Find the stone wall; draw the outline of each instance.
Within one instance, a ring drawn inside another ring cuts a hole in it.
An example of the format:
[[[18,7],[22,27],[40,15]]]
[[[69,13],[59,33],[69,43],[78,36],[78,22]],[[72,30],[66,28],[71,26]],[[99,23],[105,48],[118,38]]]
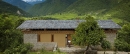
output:
[[[24,34],[24,43],[37,43],[37,34]]]
[[[57,43],[53,42],[39,42],[37,43],[33,43],[34,45],[33,50],[37,50],[41,49],[50,50],[50,51],[54,50],[55,46],[57,46]]]
[[[33,45],[34,46],[32,50],[47,49],[45,50],[53,50],[54,48],[57,44],[56,42],[38,42],[37,39],[37,34],[24,34],[24,43],[29,43]]]
[[[110,45],[114,45],[114,41],[116,38],[116,33],[108,32],[110,33],[106,33],[106,40],[107,40],[112,44]]]

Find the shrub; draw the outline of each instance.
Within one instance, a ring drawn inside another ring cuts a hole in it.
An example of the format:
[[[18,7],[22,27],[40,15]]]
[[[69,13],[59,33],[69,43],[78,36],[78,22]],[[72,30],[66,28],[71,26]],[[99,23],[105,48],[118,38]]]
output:
[[[7,49],[4,51],[4,54],[29,54],[27,53],[31,50],[33,46],[30,44],[22,44],[13,48]]]
[[[117,34],[118,34],[116,39],[115,42],[115,46],[116,50],[123,51],[130,51],[130,24],[127,24],[123,25],[124,26],[120,29],[122,30],[119,30]]]
[[[114,45],[116,49],[117,50],[122,51],[126,51],[126,52],[130,51],[130,44],[126,43],[128,42],[117,40],[115,40],[115,45]]]

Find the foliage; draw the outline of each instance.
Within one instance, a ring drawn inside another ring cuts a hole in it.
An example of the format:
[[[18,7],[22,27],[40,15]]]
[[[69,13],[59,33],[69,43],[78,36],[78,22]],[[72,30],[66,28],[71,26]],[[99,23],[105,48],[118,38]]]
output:
[[[105,40],[101,41],[101,47],[104,49],[110,49],[111,45],[109,41]]]
[[[129,20],[130,14],[130,0],[122,0],[117,4],[118,5],[112,8],[114,9],[111,9],[115,12],[116,11],[118,12],[111,16],[114,17],[119,18],[123,20],[129,21],[130,23],[130,18]]]
[[[30,52],[30,54],[68,54],[64,52],[62,52],[58,49],[57,51],[51,52],[53,51],[49,51],[42,49],[40,51],[36,52]]]
[[[115,39],[115,46],[116,50],[123,51],[128,51],[126,52],[130,51],[130,44],[126,43],[128,42],[122,41],[117,39],[116,41]]]
[[[17,16],[9,15],[8,15],[2,14],[4,15],[0,15],[0,23],[1,21],[0,26],[0,53],[2,51],[3,53],[4,50],[9,48],[12,47],[12,48],[22,43],[22,35],[21,31],[17,30],[16,28],[19,24],[20,23],[16,20],[19,20]]]
[[[16,6],[22,9],[22,10],[26,10],[25,11],[29,9],[32,5],[27,3],[28,2],[25,2],[21,0],[12,0],[10,3],[10,0],[3,0],[3,1],[15,6]]]
[[[86,21],[79,24],[77,28],[75,29],[75,33],[72,37],[73,40],[72,41],[73,44],[81,46],[87,46],[85,45],[89,46],[87,48],[91,45],[97,45],[104,39],[102,38],[106,38],[105,37],[103,30],[101,30],[97,24],[97,22],[92,18],[94,17],[89,16],[87,18],[86,16]],[[86,50],[87,50],[87,49],[86,48]]]
[[[51,14],[63,12],[67,7],[75,1],[77,0],[46,0],[45,2],[34,5],[33,7],[28,10],[28,12],[36,16],[46,15],[50,15]],[[36,12],[36,10],[37,10],[37,11]]]
[[[57,20],[59,19],[48,17],[34,17],[29,19],[33,20]]]
[[[104,50],[104,54],[105,54],[105,50],[108,49],[112,48],[111,47],[111,43],[109,41],[105,40],[104,40],[102,41],[101,42],[101,46]]]
[[[124,51],[130,51],[130,41],[129,43],[130,39],[130,24],[127,24],[125,25],[121,28],[122,29],[118,31],[118,35],[115,41],[115,47],[117,50]]]
[[[95,18],[100,19],[120,19],[126,21],[130,21],[129,16],[130,18],[130,1],[128,0],[65,0],[63,1],[65,2],[61,2],[64,0],[56,0],[57,1],[50,0],[46,0],[45,2],[35,5],[31,8],[30,9],[28,12],[35,15],[35,16],[39,16],[43,15],[51,17],[50,16],[53,18],[64,19],[68,18],[66,19],[71,19],[79,17],[80,18],[84,18],[81,16],[85,16],[86,18],[86,15],[93,15]]]
[[[30,44],[22,44],[13,48],[7,49],[4,51],[4,54],[28,54],[30,50],[31,50],[33,46]]]
[[[3,1],[0,1],[0,14],[6,14],[15,15],[19,15],[17,12],[19,11],[21,16],[32,16],[30,14],[24,11],[17,7],[7,3]]]

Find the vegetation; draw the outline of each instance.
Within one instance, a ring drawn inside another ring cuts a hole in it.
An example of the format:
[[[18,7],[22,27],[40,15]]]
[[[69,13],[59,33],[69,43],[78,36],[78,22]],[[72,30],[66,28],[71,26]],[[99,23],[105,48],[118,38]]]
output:
[[[86,46],[87,44],[87,47],[85,53],[86,54],[86,52],[89,48],[91,45],[99,45],[100,42],[103,41],[104,37],[105,39],[105,35],[103,31],[104,30],[101,30],[97,24],[97,22],[92,18],[94,17],[89,16],[87,18],[86,16],[86,21],[79,24],[77,28],[75,29],[75,33],[72,38],[73,39],[72,42],[73,44],[81,46]]]
[[[36,16],[47,15],[56,13],[61,12],[67,8],[67,7],[71,4],[76,0],[46,0],[45,2],[38,4],[35,5],[31,8],[30,9],[28,12]],[[36,10],[37,10],[37,11],[36,12]]]
[[[24,19],[20,19],[16,16],[11,15],[7,15],[3,14],[4,15],[0,15],[0,23],[1,21],[0,26],[0,42],[1,40],[0,45],[0,52],[2,52],[6,50],[6,49],[13,48],[23,43],[22,40],[23,42],[22,38],[22,34],[21,31],[16,29],[16,27],[24,21]]]
[[[122,29],[118,31],[118,35],[115,41],[115,46],[116,50],[123,51],[128,51],[126,52],[130,51],[130,41],[129,43],[130,39],[130,24],[127,24],[125,25],[121,28]]]
[[[1,14],[0,17],[0,23],[1,21],[0,26],[0,42],[1,40],[0,45],[0,52],[3,52],[0,54],[32,54],[35,53],[33,54],[38,54],[34,52],[32,53],[31,52],[30,50],[31,50],[33,46],[30,44],[24,44],[23,41],[23,36],[21,31],[17,29],[16,28],[22,23],[24,22],[22,21],[26,20],[22,17],[13,15],[4,14]],[[45,51],[45,50],[42,52],[40,53],[47,54],[65,54],[65,53],[57,51],[55,52]],[[49,18],[51,19],[52,19],[54,18]],[[47,19],[48,19],[48,18],[44,18]]]
[[[101,46],[104,50],[104,54],[105,54],[106,49],[110,49],[111,47],[111,43],[109,41],[105,40],[101,41]]]
[[[36,52],[29,52],[29,51],[32,47],[32,45],[28,44],[23,44],[22,35],[21,31],[16,29],[16,27],[20,25],[25,19],[28,20],[28,19],[35,20],[52,20],[62,19],[66,20],[67,19],[84,19],[87,15],[86,22],[79,24],[79,26],[74,30],[76,30],[74,36],[73,34],[73,38],[72,42],[76,45],[83,46],[89,46],[86,48],[86,52],[90,46],[93,45],[98,45],[100,42],[103,49],[105,54],[105,50],[110,48],[111,47],[109,42],[105,40],[104,41],[105,36],[103,31],[99,28],[93,17],[98,20],[99,19],[111,19],[117,22],[121,25],[123,26],[121,30],[118,31],[118,35],[116,40],[115,41],[115,46],[116,50],[123,51],[130,51],[130,30],[130,23],[129,25],[130,19],[129,20],[130,14],[130,0],[46,0],[45,2],[38,4],[34,5],[30,10],[27,11],[31,13],[32,14],[39,17],[25,18],[27,17],[23,18],[20,16],[30,16],[29,14],[24,11],[18,8],[0,0],[0,21],[0,52],[4,52],[6,54],[28,54],[26,53],[36,54]],[[65,54],[63,53],[58,51],[56,52],[44,51],[40,51],[40,53],[47,54]],[[87,16],[88,15],[92,15],[94,17]]]
[[[55,52],[46,51],[42,52],[31,52],[28,54],[39,54],[37,53],[46,54],[65,54],[67,53],[59,52]]]
[[[31,8],[30,9],[28,12],[35,15],[36,16],[41,16],[45,15],[43,16],[48,17],[60,19],[68,19],[83,18],[87,16],[87,15],[91,15],[97,19],[111,19],[116,21],[117,23],[117,20],[120,24],[121,20],[128,21],[129,23],[130,19],[129,20],[130,12],[130,1],[128,0],[71,0],[71,2],[67,0],[65,0],[63,1],[65,2],[61,2],[64,0],[59,0],[54,1],[50,0],[46,0],[45,2],[35,5]],[[62,5],[60,4],[62,3]],[[66,5],[67,4],[69,5]],[[36,10],[38,11],[35,11]]]
[[[21,0],[10,0],[12,1],[8,0],[3,0],[3,1],[13,5],[16,6],[25,11],[29,9],[32,5],[25,2]]]
[[[18,46],[16,46],[13,48],[6,49],[4,52],[4,54],[29,54],[29,53],[33,46],[30,44],[21,44]]]
[[[2,1],[3,0],[0,0],[0,14],[8,14],[12,15],[25,16],[32,16],[30,14],[24,11],[17,7],[7,3]]]

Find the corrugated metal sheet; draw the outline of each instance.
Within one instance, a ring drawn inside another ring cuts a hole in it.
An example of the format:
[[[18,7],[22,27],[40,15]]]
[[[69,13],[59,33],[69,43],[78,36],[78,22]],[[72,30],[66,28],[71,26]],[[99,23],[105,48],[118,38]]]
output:
[[[84,20],[28,20],[24,22],[18,27],[16,28],[18,29],[75,29],[78,25],[80,23],[86,21]],[[102,28],[122,28],[117,24],[115,23],[111,20],[99,20],[97,21],[99,26]]]

